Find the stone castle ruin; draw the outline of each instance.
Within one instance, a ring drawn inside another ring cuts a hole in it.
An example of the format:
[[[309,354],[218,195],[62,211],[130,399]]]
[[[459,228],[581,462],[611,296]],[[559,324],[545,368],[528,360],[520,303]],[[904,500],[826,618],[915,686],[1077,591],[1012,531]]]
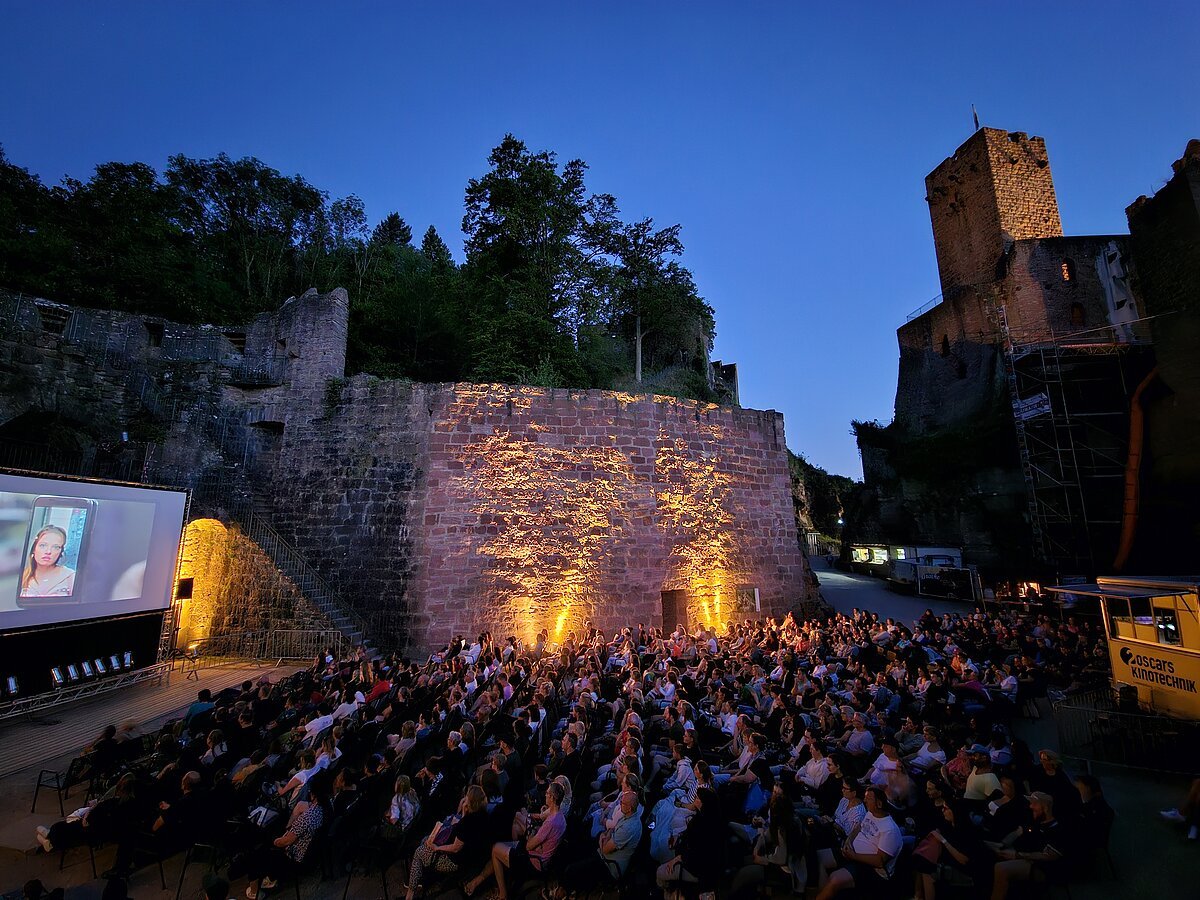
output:
[[[795,526],[782,415],[665,397],[490,384],[421,384],[345,374],[348,297],[341,288],[322,295],[313,290],[240,328],[192,326],[126,313],[75,308],[28,297],[0,296],[0,459],[7,465],[192,487],[194,519],[237,525],[328,617],[380,645],[423,649],[481,628],[530,639],[543,627],[558,641],[590,621],[604,628],[635,622],[719,626],[752,614],[781,615],[816,596]],[[209,584],[186,623],[190,639],[258,622],[263,629],[288,624],[238,607],[252,594],[205,569],[212,552],[186,545],[184,575]],[[250,585],[260,553],[242,552],[235,577]]]

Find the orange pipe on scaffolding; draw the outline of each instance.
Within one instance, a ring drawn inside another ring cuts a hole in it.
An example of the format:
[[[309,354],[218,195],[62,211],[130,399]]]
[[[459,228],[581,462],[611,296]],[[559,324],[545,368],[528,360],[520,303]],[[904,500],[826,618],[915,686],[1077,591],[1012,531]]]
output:
[[[1140,498],[1140,469],[1144,440],[1144,415],[1142,407],[1142,396],[1145,390],[1158,375],[1157,365],[1145,376],[1136,389],[1131,399],[1131,411],[1129,445],[1124,481],[1124,497],[1121,534],[1116,556],[1113,563],[1114,572],[1121,572],[1132,550],[1137,528]]]

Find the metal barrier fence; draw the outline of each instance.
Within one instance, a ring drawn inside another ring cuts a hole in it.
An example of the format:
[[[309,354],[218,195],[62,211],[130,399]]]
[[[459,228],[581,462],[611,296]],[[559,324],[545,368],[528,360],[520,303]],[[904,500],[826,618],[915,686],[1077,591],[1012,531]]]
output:
[[[1108,689],[1070,697],[1053,705],[1060,750],[1064,755],[1089,761],[1169,772],[1195,773],[1200,755],[1200,723],[1164,716],[1122,711],[1112,701],[1112,690]]]
[[[343,634],[335,629],[319,630],[273,630],[252,632],[234,632],[209,636],[191,643],[188,651],[202,667],[206,659],[239,658],[265,660],[315,660],[318,654],[330,648],[338,658],[345,658],[353,649]]]

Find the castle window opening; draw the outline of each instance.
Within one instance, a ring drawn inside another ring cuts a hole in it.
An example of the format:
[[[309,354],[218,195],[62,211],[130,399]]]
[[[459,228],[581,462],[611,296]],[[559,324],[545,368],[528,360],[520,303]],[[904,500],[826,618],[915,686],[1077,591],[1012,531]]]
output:
[[[144,323],[147,333],[148,346],[152,348],[158,348],[162,346],[164,335],[164,327],[162,323],[146,321]]]
[[[944,334],[941,340],[940,351],[942,358],[949,358],[951,354],[951,346],[948,335]]]
[[[1075,264],[1072,259],[1067,258],[1061,261],[1060,268],[1061,277],[1063,282],[1074,283],[1076,276]]]
[[[1070,321],[1072,327],[1079,328],[1086,326],[1086,311],[1081,303],[1076,302],[1071,304],[1070,311]]]
[[[246,333],[242,331],[227,331],[223,333],[238,354],[244,354],[246,342]]]

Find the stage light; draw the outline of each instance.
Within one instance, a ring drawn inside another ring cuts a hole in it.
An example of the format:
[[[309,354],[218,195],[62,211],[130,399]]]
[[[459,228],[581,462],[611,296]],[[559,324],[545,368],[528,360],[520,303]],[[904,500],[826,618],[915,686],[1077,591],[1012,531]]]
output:
[[[96,658],[94,661],[95,668],[100,675],[103,675],[107,674],[107,669],[105,664],[102,658]]]
[[[121,665],[120,659],[116,654],[109,656],[109,661],[111,669],[115,672],[120,671]]]
[[[123,667],[130,670],[133,666],[133,656],[131,651],[125,651],[123,655]]]
[[[70,681],[78,681],[80,678],[79,670],[75,664],[68,664],[67,669],[67,676]]]
[[[16,696],[19,691],[18,679],[14,676],[9,675],[6,680],[7,690],[9,696]]]
[[[90,678],[95,676],[95,672],[91,663],[85,659],[82,663],[82,669],[85,677]]]
[[[52,680],[55,687],[61,687],[64,683],[65,679],[61,667],[52,667],[51,672]]]

